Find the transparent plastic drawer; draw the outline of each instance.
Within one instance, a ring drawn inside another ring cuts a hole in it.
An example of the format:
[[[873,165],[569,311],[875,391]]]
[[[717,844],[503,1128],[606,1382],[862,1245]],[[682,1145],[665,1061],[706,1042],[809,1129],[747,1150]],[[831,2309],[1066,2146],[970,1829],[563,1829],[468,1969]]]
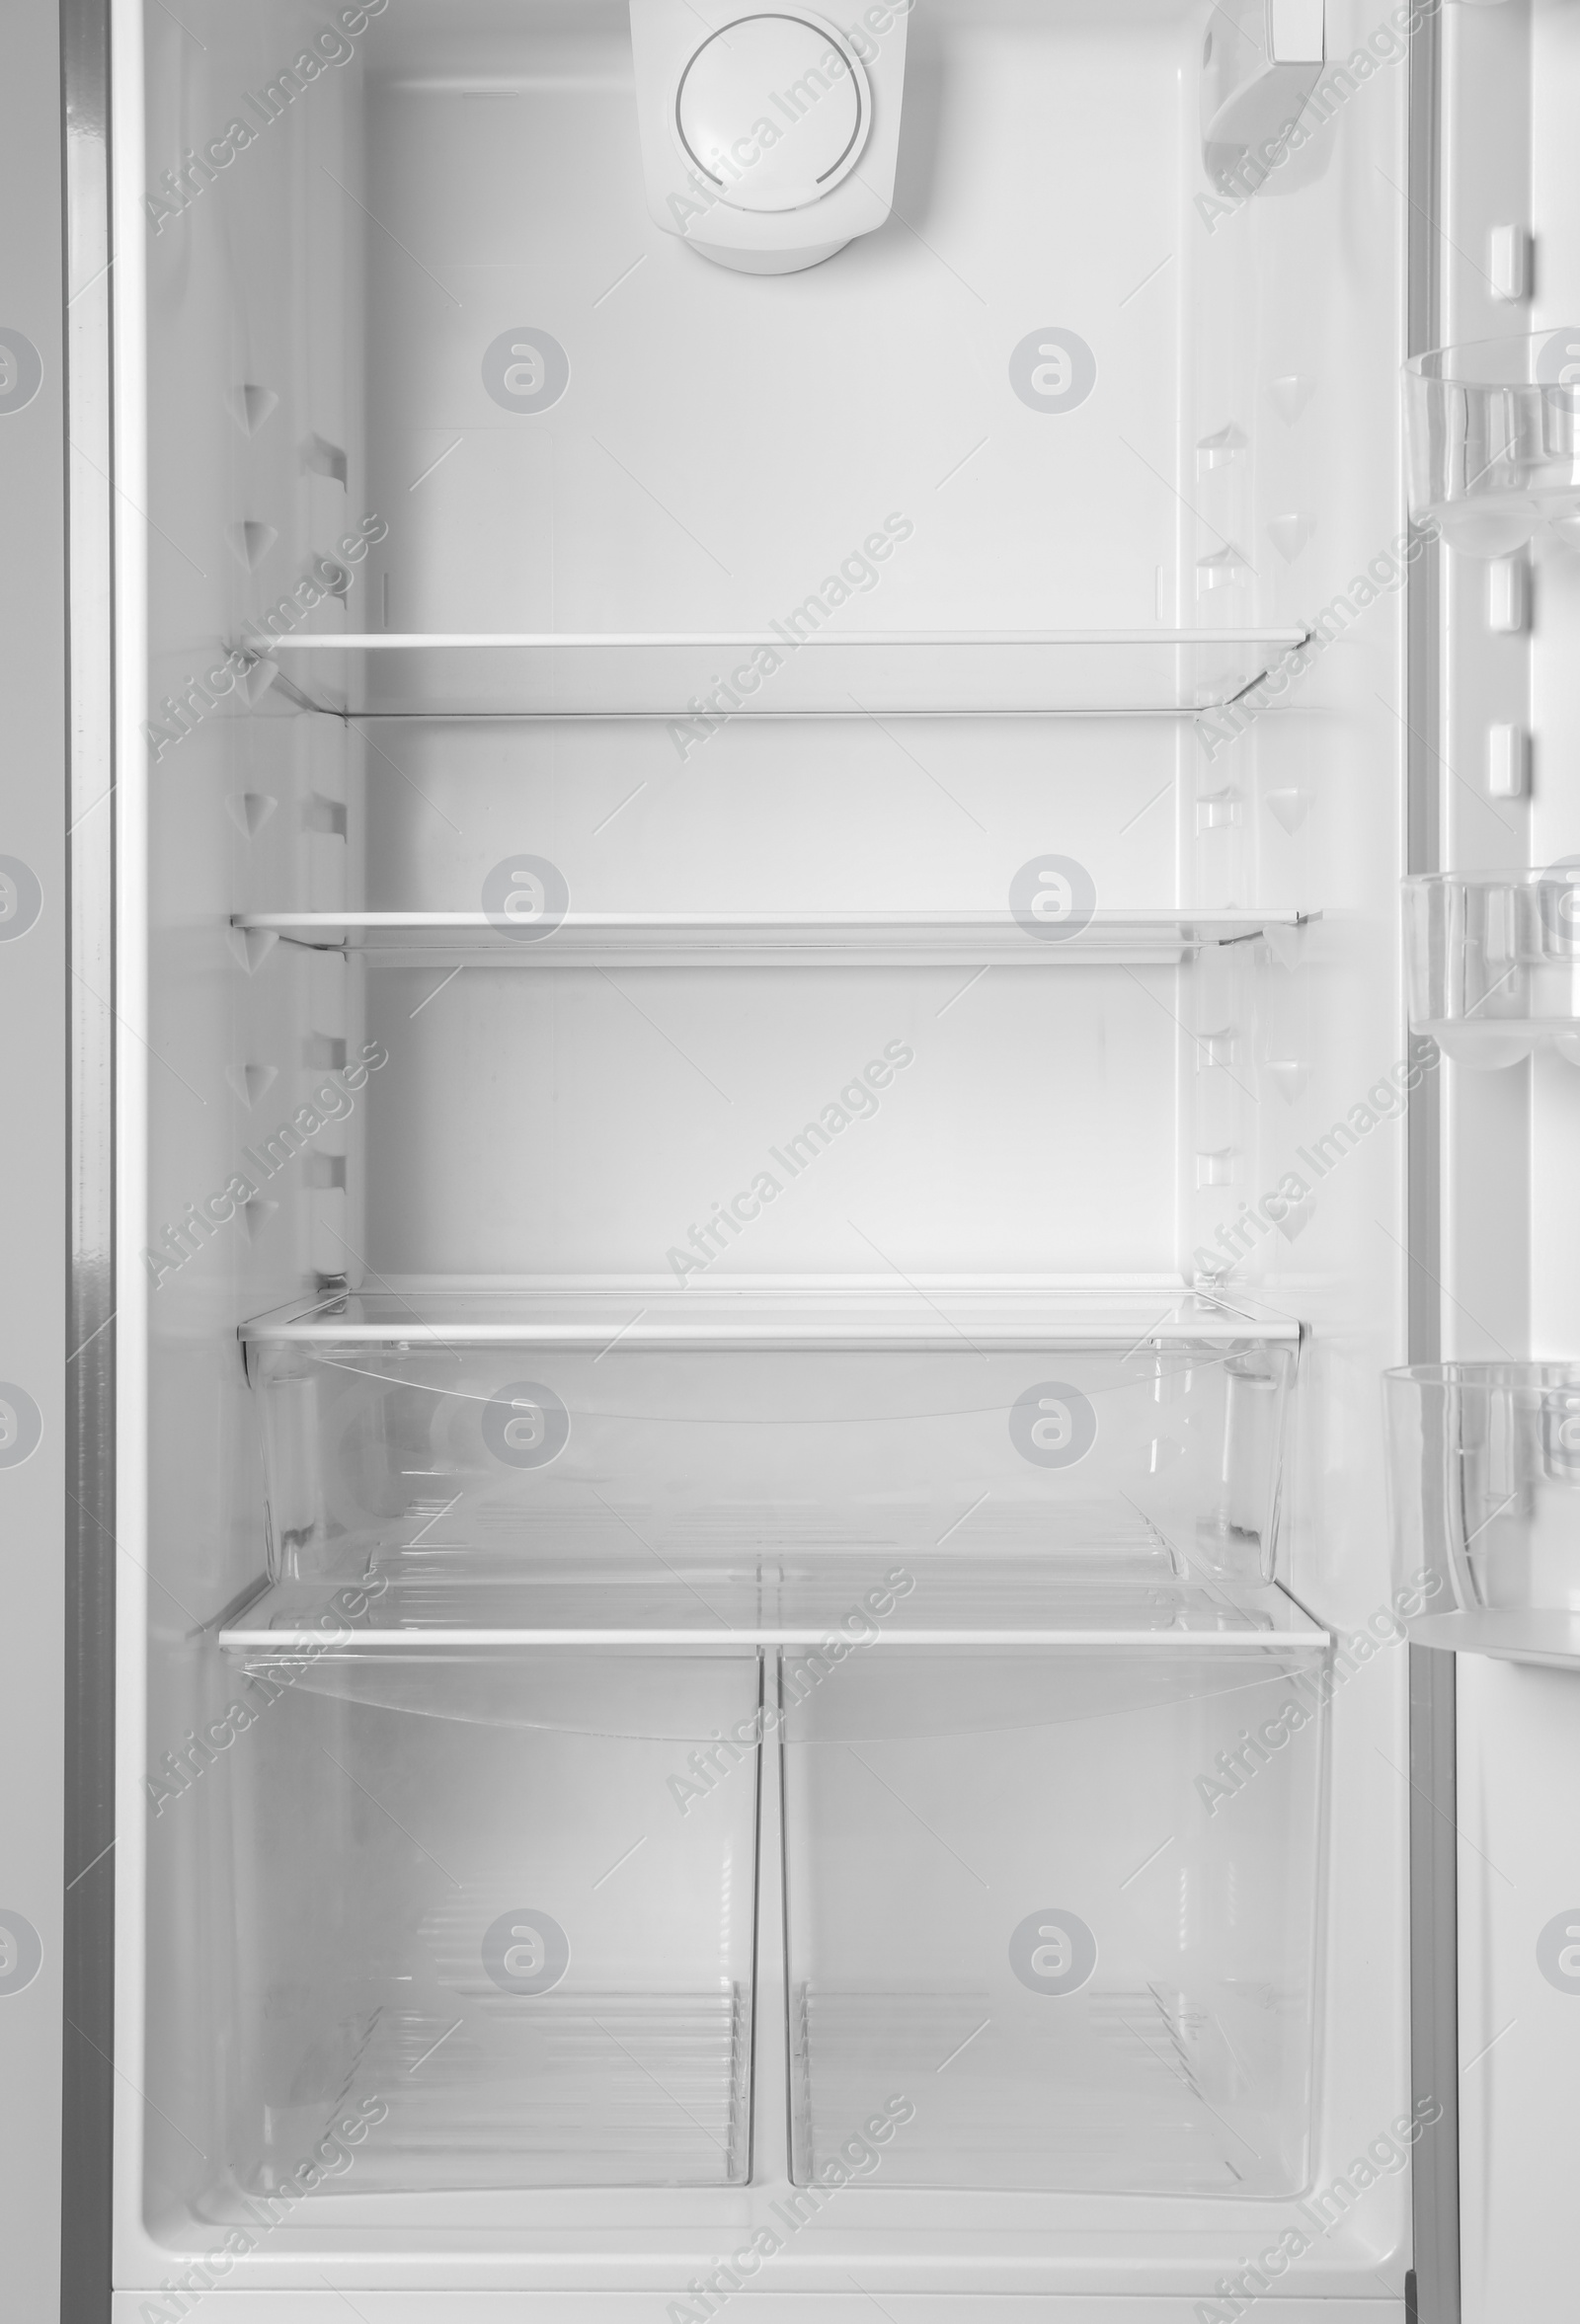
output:
[[[1580,1362],[1500,1362],[1402,1367],[1386,1374],[1389,1479],[1396,1578],[1416,1608],[1408,1627],[1416,1643],[1567,1666],[1580,1663]]]
[[[1305,2182],[1312,2095],[1326,1637],[1314,1630],[1245,1649],[1126,1647],[1069,1653],[892,1653],[813,1683],[785,1658],[784,1791],[794,2177],[805,2184],[893,2100],[909,2100],[914,2115],[885,2147],[884,2185],[1190,2196],[1294,2196]]]
[[[301,2169],[323,2148],[312,2190],[319,2199],[439,2191],[742,2184],[749,2175],[760,1668],[755,1654],[667,1658],[560,1653],[371,1665],[330,1643],[293,1663],[233,1661],[232,1687],[253,1726],[236,1753],[233,1862],[215,1882],[217,1925],[229,1932],[215,1979],[231,1998],[214,2069],[228,2079],[229,2178],[245,2195],[302,2186]],[[701,1749],[719,1766],[703,1814],[681,1815],[673,1788]]]
[[[650,1291],[590,1302],[504,1296],[431,1304],[356,1297],[305,1325],[251,1327],[247,1355],[264,1435],[271,1577],[301,1611],[305,1592],[375,1572],[392,1588],[385,1610],[431,1628],[596,1626],[613,1608],[626,1623],[671,1630],[754,1619],[775,1590],[817,1594],[819,1573],[858,1588],[944,1546],[990,1569],[1062,1562],[1067,1580],[1164,1582],[1189,1572],[1260,1584],[1273,1573],[1284,1419],[1296,1344],[1179,1293],[1055,1312],[1049,1300],[841,1297],[749,1301]],[[960,1613],[934,1601],[937,1627]]]
[[[1500,1069],[1548,1046],[1572,1063],[1580,1063],[1580,861],[1541,871],[1417,876],[1404,883],[1411,1028],[1436,1040],[1446,1055],[1464,1066]]]

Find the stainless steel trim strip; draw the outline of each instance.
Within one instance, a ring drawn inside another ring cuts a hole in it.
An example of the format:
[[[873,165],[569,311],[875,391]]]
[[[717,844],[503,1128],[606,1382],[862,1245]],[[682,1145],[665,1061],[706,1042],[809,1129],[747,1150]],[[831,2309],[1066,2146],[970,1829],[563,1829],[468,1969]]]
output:
[[[1436,2101],[1443,2113],[1414,2151],[1412,2181],[1414,2262],[1407,2300],[1410,2324],[1460,2324],[1459,2114],[1455,1656],[1412,1647],[1409,1658],[1411,2078],[1413,2102]],[[1411,873],[1440,869],[1443,764],[1436,740],[1442,729],[1442,549],[1417,560],[1408,582],[1407,860]],[[1440,11],[1433,9],[1411,36],[1409,105],[1408,351],[1413,354],[1440,343],[1441,78]],[[1410,1100],[1407,1138],[1408,1344],[1411,1362],[1439,1361],[1442,1336],[1441,1075],[1427,1075]]]
[[[68,1264],[66,1673],[61,2324],[107,2324],[111,2313],[115,1773],[113,370],[108,0],[61,0],[67,282],[64,289],[68,443],[70,1247]]]

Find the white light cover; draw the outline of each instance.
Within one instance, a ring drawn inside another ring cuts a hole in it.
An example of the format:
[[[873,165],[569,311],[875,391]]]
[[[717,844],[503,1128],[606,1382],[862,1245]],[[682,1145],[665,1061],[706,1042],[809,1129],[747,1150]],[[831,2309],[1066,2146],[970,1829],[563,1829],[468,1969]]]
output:
[[[822,19],[799,12],[762,12],[742,18],[707,39],[689,59],[676,91],[674,119],[677,137],[689,163],[718,188],[720,199],[733,208],[767,214],[801,209],[823,198],[851,172],[865,147],[872,119],[870,88],[860,62],[843,39]]]

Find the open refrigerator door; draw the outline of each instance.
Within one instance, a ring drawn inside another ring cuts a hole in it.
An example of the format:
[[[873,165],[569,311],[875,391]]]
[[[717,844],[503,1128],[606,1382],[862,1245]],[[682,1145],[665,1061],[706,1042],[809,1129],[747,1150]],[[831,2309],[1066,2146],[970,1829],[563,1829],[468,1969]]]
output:
[[[1571,2272],[1563,2213],[1564,2094],[1580,2067],[1580,1873],[1570,1821],[1558,1807],[1580,1764],[1580,1511],[1573,1498],[1580,1379],[1575,1362],[1576,1249],[1568,1192],[1576,1147],[1576,864],[1580,819],[1571,744],[1579,712],[1569,647],[1580,599],[1574,541],[1580,506],[1580,252],[1565,101],[1580,65],[1572,11],[1538,4],[1445,9],[1434,59],[1433,134],[1416,174],[1424,236],[1406,385],[1412,513],[1445,543],[1415,613],[1412,695],[1421,738],[1404,926],[1411,1019],[1447,1059],[1413,1153],[1421,1288],[1411,1356],[1386,1382],[1397,1570],[1427,1566],[1439,1586],[1417,1619],[1417,2078],[1452,2079],[1459,2093],[1459,2172],[1439,2190],[1426,2249],[1467,2324],[1564,2303]]]

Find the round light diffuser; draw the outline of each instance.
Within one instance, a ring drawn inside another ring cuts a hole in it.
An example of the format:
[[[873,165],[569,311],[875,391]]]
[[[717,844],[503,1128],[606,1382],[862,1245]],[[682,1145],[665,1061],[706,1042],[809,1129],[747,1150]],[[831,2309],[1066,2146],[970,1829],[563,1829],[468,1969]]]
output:
[[[822,19],[797,10],[750,13],[718,31],[696,48],[679,79],[674,108],[674,127],[687,161],[729,207],[765,214],[796,210],[815,204],[849,175],[866,145],[872,118],[870,87],[863,66],[841,34]]]

